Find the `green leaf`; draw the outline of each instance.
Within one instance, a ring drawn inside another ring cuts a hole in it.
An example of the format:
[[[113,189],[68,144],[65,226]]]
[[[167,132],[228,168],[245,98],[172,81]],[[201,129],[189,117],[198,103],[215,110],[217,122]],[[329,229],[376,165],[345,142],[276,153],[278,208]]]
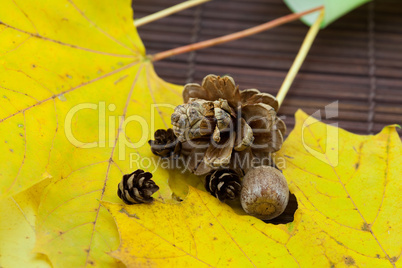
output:
[[[284,0],[284,1],[292,11],[296,13],[310,9],[320,6],[324,6],[325,10],[324,18],[321,25],[321,28],[324,28],[336,20],[363,4],[371,0]],[[310,27],[318,17],[319,12],[318,12],[304,16],[301,20]]]

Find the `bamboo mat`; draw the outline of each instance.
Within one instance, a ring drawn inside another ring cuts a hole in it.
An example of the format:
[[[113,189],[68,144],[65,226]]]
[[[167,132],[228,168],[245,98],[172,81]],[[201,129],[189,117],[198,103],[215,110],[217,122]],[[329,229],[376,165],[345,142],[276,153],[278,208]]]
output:
[[[321,109],[323,118],[325,106],[335,101],[339,101],[339,114],[337,118],[322,121],[333,123],[338,122],[340,127],[352,132],[362,134],[378,133],[385,125],[402,123],[402,2],[397,0],[382,0],[368,3],[330,25],[319,33],[308,56],[294,82],[280,110],[280,114],[284,118],[290,132],[294,125],[294,114],[299,108],[310,114]],[[276,95],[295,57],[308,29],[303,23],[296,21],[259,34],[229,43],[181,55],[155,63],[156,72],[165,80],[179,84],[194,82],[200,83],[204,76],[211,73],[221,75],[228,74],[232,76],[242,89],[253,88]],[[139,33],[147,49],[147,53],[151,54],[195,42],[217,37],[254,26],[290,13],[285,4],[280,0],[215,0],[141,27]],[[134,18],[140,18],[181,2],[177,0],[133,0]]]
[[[288,127],[287,134],[294,128],[294,114],[299,108],[310,114],[318,110],[322,111],[321,115],[325,119],[325,106],[335,101],[339,101],[339,112],[338,117],[323,122],[334,123],[351,132],[362,134],[371,134],[379,132],[384,126],[391,124],[402,124],[402,1],[394,0],[377,0],[361,7],[337,21],[319,33],[279,112]],[[250,37],[214,47],[181,55],[155,63],[156,72],[164,79],[172,83],[183,84],[190,82],[200,83],[204,76],[211,73],[222,75],[227,74],[232,76],[241,89],[254,88],[276,95],[295,57],[308,29],[302,22],[296,21]],[[213,0],[205,4],[146,25],[139,28],[139,33],[146,46],[148,55],[169,49],[239,31],[291,13],[281,0]],[[134,18],[140,18],[181,2],[177,0],[133,0]],[[284,223],[292,221],[297,205],[295,196],[291,195],[288,207],[281,216],[271,221],[271,223]]]

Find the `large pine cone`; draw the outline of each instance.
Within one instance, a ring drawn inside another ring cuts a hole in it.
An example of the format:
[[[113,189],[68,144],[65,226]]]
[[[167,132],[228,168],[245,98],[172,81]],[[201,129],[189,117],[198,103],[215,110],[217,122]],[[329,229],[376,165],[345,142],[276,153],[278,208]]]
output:
[[[284,122],[277,117],[278,102],[274,96],[266,93],[262,93],[256,89],[239,90],[230,76],[221,77],[214,75],[208,75],[203,80],[202,85],[191,83],[184,86],[183,97],[185,104],[177,106],[171,118],[174,133],[182,144],[182,154],[188,158],[188,168],[197,175],[204,175],[215,169],[230,168],[240,174],[245,172],[254,164],[270,164],[270,153],[278,151],[281,147],[286,129]]]

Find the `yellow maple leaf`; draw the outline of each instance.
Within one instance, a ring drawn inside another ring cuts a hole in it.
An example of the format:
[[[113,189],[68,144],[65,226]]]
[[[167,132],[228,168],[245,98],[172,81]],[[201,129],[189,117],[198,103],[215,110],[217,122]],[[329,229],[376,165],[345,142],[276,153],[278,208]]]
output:
[[[135,240],[134,249],[144,244],[139,261],[144,264],[161,263],[179,264],[195,256],[206,264],[250,264],[269,263],[281,265],[344,263],[346,265],[356,263],[382,265],[398,264],[400,243],[399,217],[388,218],[386,213],[397,214],[387,208],[400,209],[400,199],[396,192],[401,190],[395,176],[400,160],[396,159],[394,149],[388,149],[387,190],[382,187],[381,210],[372,225],[370,216],[373,210],[361,208],[362,197],[356,199],[356,207],[343,211],[356,225],[356,211],[360,212],[367,224],[362,225],[363,238],[350,245],[342,240],[349,235],[339,234],[340,240],[336,240],[340,228],[332,220],[339,208],[329,202],[334,210],[328,218],[319,218],[321,214],[303,198],[311,188],[298,192],[293,183],[289,186],[299,199],[299,209],[294,223],[276,226],[266,224],[251,217],[235,215],[229,207],[218,202],[206,193],[191,188],[187,198],[181,205],[161,204],[170,200],[173,192],[183,198],[188,193],[186,183],[197,186],[201,181],[194,177],[190,180],[180,173],[158,168],[146,143],[154,129],[167,127],[172,106],[181,103],[181,87],[167,83],[157,77],[133,25],[129,0],[115,1],[111,9],[109,1],[70,0],[64,1],[2,1],[0,12],[0,33],[2,37],[0,45],[0,144],[0,180],[1,216],[10,214],[11,232],[5,220],[1,226],[0,235],[7,243],[0,247],[1,265],[49,265],[42,259],[37,259],[38,252],[46,255],[54,266],[119,266],[120,262],[106,254],[119,246],[119,236],[113,219],[98,201],[122,202],[116,196],[117,184],[123,174],[144,167],[154,173],[155,181],[161,188],[156,196],[158,201],[152,206],[140,205],[118,213],[123,206],[104,203],[115,215],[144,220],[149,230],[139,234],[153,239],[154,252],[169,253],[164,259],[158,260],[143,240]],[[154,218],[143,215],[151,215],[158,206],[164,207],[157,222],[162,230],[160,237],[166,237],[166,246],[159,246],[161,240],[151,232],[155,227]],[[359,182],[363,180],[358,171],[355,175],[350,193],[360,194]],[[47,187],[34,195],[35,188],[50,177]],[[393,131],[386,137],[400,148]],[[373,204],[378,204],[379,191],[372,191]],[[122,250],[113,254],[128,264]],[[189,223],[180,208],[191,213]],[[186,244],[178,255],[177,251],[182,242]],[[234,250],[236,257],[229,251],[221,253],[225,248]],[[314,139],[310,138],[309,148],[314,148]],[[214,216],[214,222],[210,222],[208,215]],[[332,171],[326,167],[319,172]],[[151,104],[170,104],[157,107]],[[375,172],[369,171],[367,175],[374,176]],[[304,165],[308,171],[315,169]],[[211,255],[211,245],[216,253]],[[152,162],[140,162],[145,158]],[[339,170],[345,164],[340,161]],[[173,238],[174,246],[169,248]],[[25,244],[24,237],[29,237]],[[225,239],[218,241],[224,235]]]
[[[44,189],[48,184],[50,180],[45,180],[14,196],[4,200],[0,204],[0,242],[0,263],[1,267],[51,267],[46,257],[40,254],[32,253],[36,240],[35,229],[35,222],[38,208],[40,201],[40,197]]]
[[[168,127],[173,106],[181,102],[181,87],[164,82],[155,74],[152,64],[146,56],[144,47],[133,24],[130,0],[108,1],[71,0],[67,1],[21,1],[5,0],[0,11],[0,82],[0,199],[7,200],[49,177],[53,178],[41,197],[39,206],[35,212],[36,252],[46,254],[55,267],[66,266],[72,267],[89,265],[104,266],[119,265],[118,261],[105,253],[117,249],[119,238],[114,221],[104,208],[100,206],[99,200],[118,202],[117,185],[123,175],[139,168],[144,168],[154,172],[156,183],[161,187],[156,196],[159,200],[170,200],[172,195],[170,185],[184,176],[172,178],[172,172],[157,168],[157,163],[153,163],[147,142],[155,129]],[[29,232],[30,225],[26,224],[20,231]],[[17,241],[13,241],[9,248],[18,247]],[[2,250],[3,256],[13,258],[7,252]],[[163,106],[152,106],[155,102]],[[183,187],[176,187],[184,193]],[[146,158],[149,162],[140,162]]]
[[[111,212],[118,226],[121,239],[120,248],[111,254],[130,267],[152,267],[156,266],[171,267],[216,267],[220,266],[255,267],[327,267],[340,266],[394,267],[400,265],[400,257],[402,248],[401,193],[402,149],[401,142],[394,126],[387,127],[380,133],[374,136],[359,136],[320,122],[299,111],[296,115],[296,126],[285,142],[282,149],[276,156],[277,161],[285,159],[286,167],[283,171],[288,181],[290,190],[297,197],[298,205],[294,222],[279,225],[267,224],[251,216],[238,215],[229,207],[205,192],[192,188],[184,201],[179,204],[164,204],[158,201],[151,205],[141,205],[129,206],[104,202],[104,206]],[[334,159],[334,142],[339,142],[338,165],[331,164],[328,159]],[[335,131],[340,139],[335,141],[327,135],[335,135]],[[315,150],[324,157],[322,159],[310,153]],[[326,140],[331,142],[326,148]]]

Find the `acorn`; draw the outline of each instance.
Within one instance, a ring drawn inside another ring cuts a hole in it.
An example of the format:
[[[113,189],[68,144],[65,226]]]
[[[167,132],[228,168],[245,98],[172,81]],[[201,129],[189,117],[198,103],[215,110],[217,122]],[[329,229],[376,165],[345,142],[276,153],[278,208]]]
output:
[[[285,209],[289,200],[289,190],[286,179],[280,171],[273,167],[269,166],[259,166],[250,169],[246,174],[243,180],[240,196],[241,204],[246,213],[263,220],[269,220],[279,216]]]

